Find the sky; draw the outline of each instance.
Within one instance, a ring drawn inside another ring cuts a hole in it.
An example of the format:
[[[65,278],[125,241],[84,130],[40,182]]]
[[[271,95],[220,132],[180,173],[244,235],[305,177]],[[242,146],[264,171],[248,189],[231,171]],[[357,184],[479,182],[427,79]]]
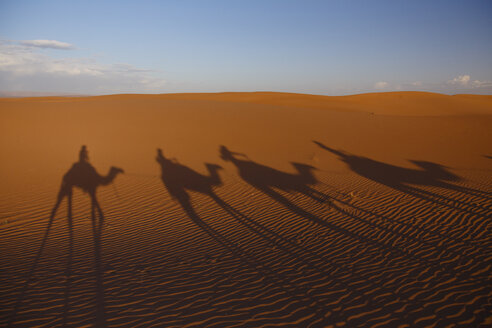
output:
[[[235,0],[89,1],[51,1],[0,0],[0,93],[90,94],[256,91],[271,91],[334,95],[392,91],[425,91],[449,94],[465,93],[492,94],[492,0],[464,0],[387,0],[338,0],[313,1],[309,0]]]

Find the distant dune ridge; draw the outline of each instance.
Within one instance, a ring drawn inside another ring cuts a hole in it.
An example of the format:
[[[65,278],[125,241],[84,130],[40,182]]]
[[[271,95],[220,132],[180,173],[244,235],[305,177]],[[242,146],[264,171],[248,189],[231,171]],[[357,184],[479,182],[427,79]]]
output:
[[[492,324],[492,237],[492,96],[435,94],[422,92],[393,92],[334,97],[285,93],[257,92],[247,93],[136,95],[71,97],[1,98],[0,107],[1,190],[0,194],[0,327],[57,327],[70,326],[125,327],[485,327]],[[112,165],[124,169],[124,174],[96,191],[101,220],[96,220],[89,195],[74,189],[71,209],[63,198],[54,217],[49,220],[64,173],[78,160],[82,144],[87,146],[83,157],[100,172],[108,172]]]
[[[367,112],[375,114],[428,116],[445,115],[468,115],[475,114],[490,115],[491,109],[492,95],[473,95],[469,94],[447,95],[425,92],[415,92],[398,92],[372,93],[344,96],[327,96],[291,93],[267,92],[235,92],[213,93],[191,93],[144,95],[120,95],[98,96],[102,98],[127,97],[139,97],[168,100],[174,99],[187,100],[215,101],[235,103],[244,103],[283,106],[298,108],[325,109],[347,111]],[[34,93],[20,94],[12,92],[11,97],[39,97]],[[40,94],[41,97],[50,97],[50,94]],[[69,94],[62,96],[71,98]]]

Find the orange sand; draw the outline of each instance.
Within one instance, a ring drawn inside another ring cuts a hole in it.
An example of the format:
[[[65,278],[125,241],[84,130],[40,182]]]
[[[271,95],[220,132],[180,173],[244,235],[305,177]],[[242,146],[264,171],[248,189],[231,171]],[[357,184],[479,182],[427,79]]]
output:
[[[0,326],[23,327],[89,326],[102,327],[436,327],[474,327],[491,323],[492,195],[492,96],[452,95],[412,92],[381,93],[336,97],[261,92],[255,93],[128,95],[71,98],[63,97],[0,99],[0,148],[1,154],[0,223]],[[114,165],[125,170],[111,185],[98,187],[97,198],[105,217],[92,216],[89,196],[74,189],[71,221],[67,214],[67,203],[64,199],[53,220],[49,219],[64,173],[77,161],[81,145],[87,145],[90,163],[103,175]]]

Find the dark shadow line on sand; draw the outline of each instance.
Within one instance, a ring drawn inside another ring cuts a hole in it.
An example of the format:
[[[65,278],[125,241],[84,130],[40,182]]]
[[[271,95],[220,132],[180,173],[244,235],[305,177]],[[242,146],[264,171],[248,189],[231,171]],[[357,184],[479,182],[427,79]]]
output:
[[[11,316],[7,325],[7,327],[12,327],[13,324],[18,312],[19,311],[25,296],[33,277],[43,253],[50,233],[57,207],[56,205],[53,209],[46,228],[44,235],[37,253],[33,261],[30,269],[28,273],[24,284],[18,297]],[[69,207],[69,211],[71,210]]]
[[[394,247],[356,233],[328,222],[298,206],[273,189],[273,187],[287,191],[301,188],[287,188],[280,184],[275,184],[276,180],[275,176],[286,175],[286,173],[281,172],[249,160],[242,160],[237,158],[236,153],[231,152],[224,146],[220,146],[220,152],[222,159],[232,162],[237,168],[240,176],[243,180],[272,199],[281,204],[286,208],[299,216],[325,227],[338,233],[355,239],[372,246],[385,250],[394,255],[398,254],[406,258],[410,258],[427,267],[431,266],[445,274],[450,274],[463,279],[470,279],[469,275],[461,272],[457,272],[453,266],[448,264],[443,264],[425,259],[411,253],[400,247]],[[352,214],[338,207],[332,205],[340,212],[354,219],[360,221],[360,219]]]
[[[72,208],[72,200],[71,196],[68,200],[68,212],[67,221],[69,240],[67,260],[67,265],[65,275],[65,283],[64,302],[62,322],[62,327],[69,327],[70,302],[70,292],[72,276],[73,253],[74,243],[73,225]]]
[[[220,185],[220,178],[217,180],[218,175],[213,178],[213,183],[205,176],[173,160],[168,159],[164,157],[162,151],[158,148],[158,155],[156,159],[161,167],[161,177],[164,185],[170,194],[180,205],[191,220],[217,243],[223,247],[243,263],[258,273],[266,280],[271,282],[278,287],[285,293],[308,308],[314,308],[316,315],[319,320],[323,320],[323,311],[324,307],[320,305],[319,300],[313,298],[305,288],[300,288],[292,283],[280,273],[268,267],[254,256],[244,250],[208,224],[198,215],[192,206],[188,190],[200,192],[210,197],[221,206],[225,206],[226,209],[231,207],[218,197],[212,189],[212,186]]]
[[[104,286],[102,264],[102,232],[104,216],[96,195],[97,188],[102,185],[109,185],[119,173],[123,173],[123,169],[112,167],[107,176],[101,176],[89,162],[88,153],[86,146],[82,146],[79,155],[79,161],[74,163],[67,173],[63,176],[62,183],[45,232],[40,247],[29,272],[25,283],[19,296],[7,327],[11,327],[18,313],[19,309],[27,291],[29,284],[41,258],[43,252],[55,217],[58,209],[64,198],[67,198],[68,251],[67,258],[67,265],[65,275],[66,278],[64,291],[63,310],[61,321],[63,327],[69,326],[70,299],[70,290],[71,286],[74,245],[72,207],[73,187],[77,187],[88,193],[91,199],[91,216],[94,242],[95,280],[95,290],[96,294],[95,301],[95,326],[105,328],[107,325],[104,296]],[[99,220],[96,220],[95,210],[99,215]]]
[[[93,230],[94,246],[95,279],[96,283],[95,289],[96,293],[96,308],[95,323],[96,327],[107,327],[106,311],[105,306],[105,294],[102,264],[102,233],[104,222],[104,215],[100,207],[96,197],[92,198],[91,214],[92,226]],[[96,208],[100,218],[97,219],[95,214]]]
[[[413,191],[412,195],[433,202],[433,200],[417,194],[421,192],[433,197],[438,198],[442,200],[441,205],[446,206],[458,211],[462,211],[474,215],[483,215],[483,213],[472,211],[476,209],[490,211],[490,207],[486,207],[479,205],[471,206],[467,203],[453,198],[447,197],[415,187],[415,185],[423,186],[436,187],[460,193],[464,195],[469,195],[482,198],[488,200],[492,200],[492,193],[457,185],[450,183],[462,180],[460,177],[452,173],[445,167],[439,164],[426,161],[418,161],[412,160],[411,162],[419,167],[419,169],[413,169],[405,168],[381,162],[365,157],[351,154],[344,151],[333,149],[317,141],[312,141],[319,147],[337,156],[342,161],[355,173],[363,177],[391,188],[406,193]],[[461,204],[465,206],[471,207],[471,209],[463,208],[451,205],[449,203]]]
[[[222,159],[232,162],[237,168],[240,177],[246,182],[275,201],[279,203],[292,212],[319,225],[324,226],[337,233],[359,241],[370,246],[374,246],[378,249],[385,250],[393,256],[385,256],[387,261],[394,259],[401,257],[407,259],[412,259],[417,265],[413,270],[416,274],[433,267],[433,271],[427,274],[435,281],[438,276],[441,282],[450,278],[445,278],[445,276],[458,278],[464,281],[473,282],[488,281],[487,276],[471,277],[469,273],[457,272],[452,264],[436,261],[432,261],[409,252],[404,247],[392,246],[378,241],[371,237],[364,236],[350,230],[325,221],[319,217],[303,209],[292,202],[273,189],[274,188],[288,192],[302,190],[297,186],[285,185],[283,182],[276,185],[277,177],[284,177],[292,174],[287,174],[254,162],[250,160],[241,160],[237,158],[238,153],[230,152],[225,146],[221,146],[220,151]],[[331,204],[337,211],[360,222],[360,218],[335,205]],[[439,281],[432,284],[437,287]],[[417,301],[416,308],[420,307]],[[447,318],[442,318],[444,323]],[[295,183],[301,183],[298,179]],[[427,312],[431,309],[427,307]],[[413,275],[410,271],[408,274]]]
[[[204,181],[204,177],[181,164],[164,158],[162,153],[158,153],[157,161],[161,164],[163,182],[170,193],[180,204],[190,218],[204,231],[233,254],[258,271],[257,260],[245,259],[248,255],[238,248],[230,241],[203,221],[192,207],[189,196],[186,191],[187,188],[204,193],[210,197],[221,207],[242,225],[271,244],[277,247],[287,254],[301,263],[315,269],[319,273],[329,277],[336,284],[356,294],[366,302],[365,308],[370,307],[374,308],[375,303],[383,308],[383,300],[376,301],[359,290],[353,288],[341,278],[351,271],[347,268],[343,274],[338,273],[339,278],[335,276],[333,272],[329,272],[315,264],[305,256],[307,252],[311,257],[315,254],[310,250],[303,247],[274,232],[246,216],[223,200],[212,191],[210,186],[201,185],[198,181]],[[392,290],[381,285],[381,281],[376,281],[358,274],[351,272],[367,282],[371,282],[376,288],[385,290],[398,300],[402,298],[413,304],[416,309],[421,304],[402,295],[395,295]],[[260,189],[265,193],[279,202],[290,206],[295,206],[270,189]],[[341,307],[339,313],[332,313],[321,321],[332,320],[337,321],[349,315]],[[316,258],[336,268],[340,268],[340,265],[316,254]],[[268,277],[269,273],[260,267],[261,274]],[[422,270],[426,268],[421,265],[417,270]],[[272,236],[268,236],[260,230],[265,231]],[[300,256],[297,250],[305,253]],[[301,209],[296,207],[298,215]],[[303,216],[312,216],[306,212]],[[399,319],[404,322],[403,315]],[[195,176],[195,181],[189,178]],[[283,244],[279,243],[278,238]]]

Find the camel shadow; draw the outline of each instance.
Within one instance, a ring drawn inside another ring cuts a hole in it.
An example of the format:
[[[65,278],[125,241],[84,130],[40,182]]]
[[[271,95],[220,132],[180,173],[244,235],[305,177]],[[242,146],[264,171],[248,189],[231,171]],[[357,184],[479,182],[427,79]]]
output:
[[[172,198],[178,202],[191,220],[217,242],[230,250],[229,244],[223,236],[202,220],[193,207],[189,191],[198,192],[208,196],[221,206],[226,208],[230,207],[225,202],[216,195],[213,188],[222,184],[218,171],[222,168],[218,165],[206,163],[205,165],[210,175],[207,176],[197,172],[186,166],[181,164],[175,159],[170,159],[165,157],[161,149],[158,149],[156,160],[159,164],[161,169],[161,180]]]
[[[345,213],[345,211],[333,204],[330,198],[326,195],[314,189],[312,185],[318,182],[312,173],[314,168],[308,165],[294,163],[293,166],[297,169],[298,173],[294,174],[283,172],[248,159],[241,159],[240,156],[247,158],[244,154],[230,151],[226,146],[222,145],[219,149],[220,157],[225,161],[231,162],[236,168],[240,178],[254,188],[283,206],[290,211],[300,217],[326,227],[336,232],[367,242],[366,239],[346,229],[337,226],[324,220],[320,216],[305,209],[284,195],[280,191],[291,193],[300,193],[317,201],[327,204],[330,208],[334,207],[340,211]]]
[[[67,173],[63,176],[61,186],[58,195],[56,203],[52,211],[51,217],[54,217],[59,206],[63,199],[67,197],[69,205],[69,209],[71,209],[72,199],[72,192],[74,187],[79,188],[90,195],[91,201],[91,211],[93,212],[97,209],[100,219],[103,220],[103,214],[96,196],[96,191],[99,186],[105,186],[111,184],[117,175],[124,172],[121,168],[111,167],[107,175],[105,176],[99,174],[93,166],[89,163],[86,146],[82,146],[79,156],[79,161],[74,163]]]
[[[212,188],[223,185],[218,172],[222,167],[216,164],[204,163],[210,175],[203,175],[184,165],[179,163],[176,159],[170,159],[165,157],[161,149],[158,149],[156,160],[159,164],[161,168],[161,178],[164,185],[172,198],[178,202],[190,219],[215,240],[228,248],[229,243],[224,241],[225,237],[221,235],[202,220],[192,205],[189,193],[191,191],[197,192],[205,195],[211,198],[214,202],[231,215],[235,216],[240,213],[216,194]]]
[[[275,169],[255,162],[247,158],[245,154],[230,151],[227,147],[222,145],[219,150],[220,156],[224,161],[228,161],[232,163],[237,167],[240,177],[245,181],[254,187],[270,195],[277,195],[273,188],[281,190],[290,193],[299,193],[319,202],[329,202],[329,199],[323,194],[311,187],[318,182],[312,171],[316,169],[312,166],[305,164],[293,162],[291,164],[297,172],[295,174],[283,172]],[[244,159],[239,158],[244,157]]]
[[[53,208],[39,249],[34,260],[19,298],[16,304],[8,326],[12,326],[21,305],[22,301],[44,251],[56,214],[59,207],[64,198],[67,198],[67,208],[68,244],[67,264],[65,274],[65,287],[63,308],[62,323],[63,327],[69,326],[68,319],[70,308],[70,292],[73,260],[74,242],[72,203],[73,190],[74,186],[89,194],[91,201],[91,216],[94,244],[94,255],[96,290],[96,298],[95,325],[98,327],[107,327],[104,300],[104,287],[102,275],[102,261],[101,256],[102,232],[104,220],[104,215],[97,199],[96,191],[99,186],[103,186],[111,184],[117,175],[124,172],[121,168],[111,167],[109,173],[105,176],[100,175],[93,166],[89,163],[87,150],[86,146],[82,146],[79,155],[79,161],[74,163],[67,173],[63,176],[61,186],[55,204]],[[95,216],[97,211],[98,217]]]
[[[296,174],[286,173],[253,161],[244,154],[230,151],[226,146],[220,146],[219,152],[222,159],[231,163],[236,167],[239,177],[245,182],[301,218],[331,230],[335,239],[342,238],[355,241],[360,249],[365,249],[364,253],[352,259],[356,264],[351,264],[348,268],[354,273],[358,270],[364,270],[364,266],[359,266],[358,262],[368,257],[386,264],[389,268],[388,273],[382,273],[382,280],[376,280],[371,277],[364,277],[365,281],[381,288],[382,281],[387,280],[394,272],[399,272],[410,280],[415,280],[413,274],[417,275],[421,272],[444,274],[456,277],[459,281],[464,281],[470,278],[470,272],[456,270],[454,262],[443,263],[437,258],[428,258],[429,254],[449,253],[454,260],[457,253],[452,249],[443,249],[442,245],[430,238],[422,241],[418,238],[424,230],[417,228],[418,234],[408,236],[392,225],[376,223],[367,218],[372,216],[389,221],[389,219],[360,208],[337,198],[331,197],[315,190],[313,186],[318,182],[311,172],[315,169],[306,165],[298,164],[294,166],[298,172]],[[430,178],[438,176],[434,182],[435,185],[449,187],[447,181],[457,181],[457,177],[435,164],[427,162],[416,162],[425,169],[425,175],[415,173],[411,178],[413,182],[425,183]],[[281,192],[290,193],[300,193],[317,201],[327,203],[330,208],[342,215],[350,220],[338,221],[330,220],[318,210],[307,209],[292,198],[286,196]],[[420,242],[435,249],[431,253],[423,255],[414,249],[405,246]],[[401,240],[406,242],[398,244],[389,243],[381,237],[383,232],[388,238]],[[482,270],[486,267],[482,262],[474,260],[475,266],[469,268],[478,270]],[[410,264],[411,270],[400,266],[392,267],[398,260]],[[390,172],[390,177],[404,175],[408,172]],[[354,229],[354,223],[344,221],[358,221],[364,225],[356,223],[355,227],[365,227],[369,229]],[[388,171],[388,167],[384,167],[380,170],[382,176]],[[331,258],[322,258],[321,261],[329,263]],[[387,293],[395,293],[390,287]],[[429,286],[437,286],[436,281]],[[483,281],[484,277],[480,275],[479,279]],[[384,176],[380,179],[390,179]],[[457,257],[461,261],[464,257]],[[411,298],[408,303],[414,302]]]
[[[471,214],[480,215],[478,211],[483,210],[487,211],[488,209],[479,205],[451,198],[442,194],[425,190],[420,187],[435,187],[467,195],[478,197],[486,200],[490,198],[490,193],[466,187],[456,185],[451,182],[460,182],[463,179],[449,171],[446,167],[432,162],[411,160],[411,162],[420,168],[416,169],[405,168],[377,161],[366,157],[354,155],[347,152],[333,149],[317,141],[312,141],[321,148],[337,156],[341,161],[345,162],[352,171],[363,177],[420,199],[456,210],[467,212]]]
[[[65,300],[63,322],[65,326],[68,319],[69,303],[68,299],[69,295],[70,273],[73,249],[72,204],[73,187],[76,187],[89,194],[91,201],[91,216],[94,245],[94,256],[96,291],[96,298],[95,325],[99,327],[107,327],[106,319],[104,297],[104,288],[102,266],[102,233],[104,221],[104,215],[99,203],[96,192],[98,187],[102,186],[106,186],[112,183],[117,175],[124,172],[121,168],[111,167],[107,175],[100,175],[93,166],[89,163],[87,150],[86,146],[82,146],[79,155],[79,161],[73,164],[69,170],[63,177],[56,203],[52,211],[50,220],[53,219],[60,204],[66,196],[68,201],[69,243],[69,251],[68,270],[65,295]],[[96,216],[96,209],[98,214],[98,219]]]
[[[422,267],[432,267],[437,268],[444,267],[453,274],[464,277],[463,273],[458,272],[450,265],[442,265],[435,261],[431,261],[414,252],[387,244],[374,236],[362,234],[343,226],[324,219],[320,214],[304,208],[278,191],[293,192],[298,192],[323,202],[339,213],[353,220],[361,222],[373,229],[380,229],[391,235],[398,236],[413,242],[421,242],[418,238],[411,236],[406,236],[396,229],[392,229],[383,224],[375,223],[360,215],[353,210],[359,211],[374,217],[382,217],[337,198],[332,198],[318,191],[313,190],[311,186],[317,179],[311,174],[312,167],[306,166],[309,170],[295,174],[285,173],[255,162],[249,159],[243,159],[238,157],[247,157],[242,153],[231,152],[226,146],[220,146],[219,152],[222,159],[235,165],[240,177],[250,185],[301,218],[311,221],[336,233],[357,240],[362,244],[386,250],[388,256],[397,258],[402,256],[413,261]],[[446,171],[442,172],[440,167],[426,163],[421,165],[429,167],[428,171],[431,176],[437,171],[446,179],[454,179],[454,176]],[[437,249],[442,249],[435,243],[430,241],[425,243]],[[421,228],[414,228],[421,233],[425,230]],[[382,176],[387,169],[386,167],[381,170]],[[387,222],[390,218],[383,217]],[[337,200],[336,204],[331,200]],[[425,178],[417,177],[422,180]]]
[[[217,172],[222,168],[218,165],[206,163],[205,165],[210,175],[208,176],[203,175],[181,164],[175,159],[169,159],[164,156],[161,149],[158,149],[158,154],[155,160],[161,165],[161,178],[164,184],[171,196],[187,208],[191,206],[189,197],[187,190],[195,191],[209,196],[213,198],[217,197],[213,191],[213,187],[221,185],[221,180]]]
[[[203,175],[180,163],[175,159],[170,159],[165,157],[161,149],[158,149],[156,160],[160,165],[162,182],[173,199],[177,201],[192,221],[203,231],[231,254],[252,269],[261,275],[265,280],[273,283],[279,286],[284,286],[288,285],[299,294],[303,292],[289,282],[274,270],[270,268],[258,258],[241,247],[234,241],[223,233],[220,232],[202,219],[193,207],[189,193],[191,191],[200,193],[209,197],[233,218],[253,232],[258,234],[272,243],[277,243],[260,230],[268,229],[246,216],[217,195],[213,188],[223,184],[217,172],[223,168],[218,165],[206,163],[205,165],[210,175]],[[284,290],[293,297],[300,299],[297,294]],[[273,232],[269,231],[273,235],[275,234],[278,238],[282,238]]]
[[[195,191],[206,195],[210,197],[244,227],[287,255],[287,259],[283,258],[286,267],[292,267],[292,258],[302,266],[314,271],[349,290],[368,302],[372,299],[354,288],[342,277],[352,270],[341,266],[322,256],[315,250],[301,245],[291,237],[285,236],[254,219],[250,218],[228,204],[217,196],[212,187],[222,185],[216,169],[221,168],[217,165],[205,164],[211,175],[205,176],[181,164],[175,160],[164,157],[159,148],[156,160],[161,166],[162,173],[161,178],[166,188],[172,197],[179,202],[191,220],[214,240],[235,256],[269,280],[281,286],[290,285],[289,287],[296,291],[296,295],[304,295],[311,303],[311,307],[317,308],[316,313],[321,313],[326,307],[322,305],[324,301],[313,295],[307,296],[306,291],[294,285],[256,258],[243,250],[234,242],[205,222],[193,208],[188,191]],[[220,151],[223,159],[232,161],[238,168],[241,177],[251,185],[285,206],[298,215],[334,230],[367,242],[368,240],[349,231],[326,222],[317,216],[306,211],[280,194],[274,189],[279,189],[292,193],[300,193],[317,201],[331,204],[327,196],[310,187],[318,181],[312,173],[313,167],[297,163],[292,164],[298,170],[297,174],[286,173],[267,166],[256,163],[250,160],[242,160],[237,157],[246,155],[229,151],[225,146],[221,146]],[[327,316],[323,314],[322,322],[328,322],[347,316],[341,311],[336,311]],[[331,268],[328,272],[320,263]],[[343,271],[344,275],[340,274],[339,270]]]

